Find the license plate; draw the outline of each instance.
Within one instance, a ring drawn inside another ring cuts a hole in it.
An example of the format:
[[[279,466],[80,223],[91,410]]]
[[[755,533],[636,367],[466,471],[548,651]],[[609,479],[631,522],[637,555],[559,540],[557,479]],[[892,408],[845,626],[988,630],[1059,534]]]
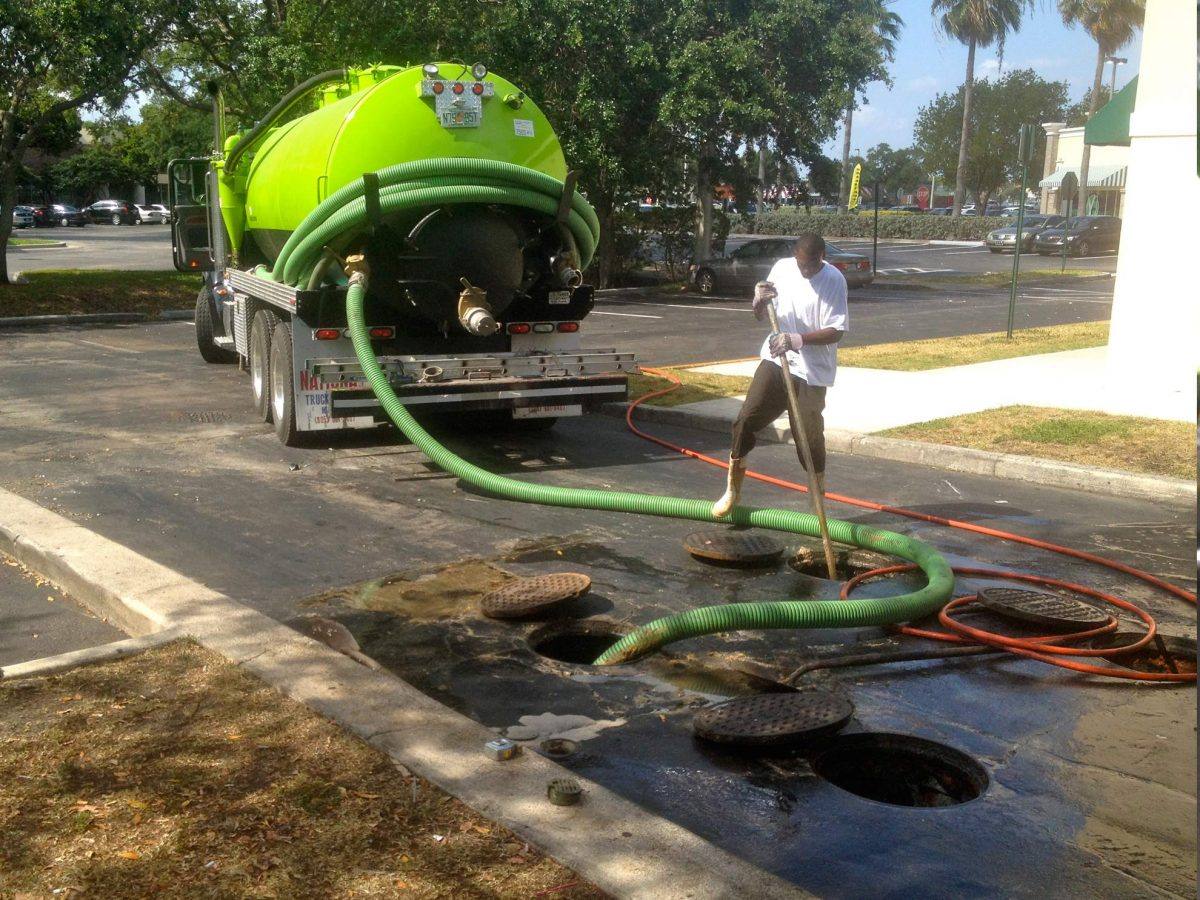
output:
[[[549,293],[549,304],[566,305],[571,302],[571,291],[553,291]]]
[[[521,407],[516,407],[512,410],[514,419],[523,419],[568,416],[577,416],[582,414],[582,404],[557,404],[555,405],[548,405]]]

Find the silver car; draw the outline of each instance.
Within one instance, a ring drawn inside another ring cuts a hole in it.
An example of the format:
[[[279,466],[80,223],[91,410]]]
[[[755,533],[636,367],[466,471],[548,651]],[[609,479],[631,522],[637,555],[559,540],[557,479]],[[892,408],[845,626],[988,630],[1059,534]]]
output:
[[[162,224],[166,222],[169,215],[165,207],[154,205],[136,205],[136,209],[141,222],[146,223],[155,223]]]
[[[699,265],[692,264],[689,269],[689,282],[704,294],[727,292],[742,292],[752,290],[755,283],[766,278],[778,259],[793,256],[795,239],[765,238],[751,240],[735,248],[726,254],[710,259]],[[846,279],[848,287],[860,287],[871,283],[875,277],[869,257],[846,251],[826,241],[826,260],[840,270]]]
[[[34,217],[32,208],[25,206],[14,206],[12,216],[12,226],[15,228],[26,228],[34,226]]]
[[[1024,220],[1022,232],[1022,252],[1031,252],[1036,236],[1046,229],[1059,227],[1065,219],[1059,215],[1028,215]],[[985,243],[989,250],[994,253],[1015,251],[1016,241],[1016,226],[992,230],[988,233]]]

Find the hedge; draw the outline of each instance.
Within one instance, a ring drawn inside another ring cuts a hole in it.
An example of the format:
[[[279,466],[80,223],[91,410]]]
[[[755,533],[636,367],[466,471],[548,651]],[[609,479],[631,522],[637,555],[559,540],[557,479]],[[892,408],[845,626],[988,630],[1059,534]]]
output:
[[[996,217],[953,217],[920,214],[902,215],[884,215],[881,209],[879,218],[878,233],[880,238],[939,240],[984,240],[989,230],[1015,226],[1015,219]],[[810,213],[802,208],[784,207],[764,212],[758,233],[766,235],[794,235],[807,231],[813,231],[825,237],[871,237],[873,232],[873,215],[868,212],[858,214]],[[730,233],[754,233],[754,217],[740,215],[732,219]]]

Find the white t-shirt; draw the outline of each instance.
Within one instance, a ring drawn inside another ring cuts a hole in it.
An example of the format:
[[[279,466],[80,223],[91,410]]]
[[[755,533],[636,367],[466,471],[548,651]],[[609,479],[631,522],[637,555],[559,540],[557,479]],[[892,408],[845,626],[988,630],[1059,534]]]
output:
[[[843,332],[848,331],[847,285],[843,274],[826,260],[820,271],[809,280],[803,276],[794,257],[786,257],[776,262],[767,278],[776,287],[777,295],[773,302],[781,331],[805,334],[827,328],[833,328]],[[811,345],[805,344],[800,351],[787,353],[791,372],[802,378],[811,386],[833,386],[837,362],[837,344]],[[760,359],[778,362],[778,358],[771,356],[768,337],[761,346]]]

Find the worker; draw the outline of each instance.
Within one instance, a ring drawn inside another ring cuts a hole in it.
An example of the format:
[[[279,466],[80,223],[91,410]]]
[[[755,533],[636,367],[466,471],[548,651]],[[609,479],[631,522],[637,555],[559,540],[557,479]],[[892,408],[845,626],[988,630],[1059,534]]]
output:
[[[787,391],[781,377],[781,357],[787,357],[790,376],[796,386],[802,422],[810,446],[816,485],[823,495],[826,458],[823,413],[826,389],[834,383],[837,359],[837,345],[848,329],[847,284],[840,270],[825,261],[825,243],[818,234],[804,232],[794,244],[794,255],[776,261],[766,280],[755,285],[753,305],[756,318],[761,321],[769,304],[774,304],[780,331],[769,335],[762,345],[759,362],[741,409],[733,425],[726,491],[713,506],[713,516],[727,516],[738,502],[746,468],[746,457],[756,444],[756,433],[779,417],[787,408]]]

